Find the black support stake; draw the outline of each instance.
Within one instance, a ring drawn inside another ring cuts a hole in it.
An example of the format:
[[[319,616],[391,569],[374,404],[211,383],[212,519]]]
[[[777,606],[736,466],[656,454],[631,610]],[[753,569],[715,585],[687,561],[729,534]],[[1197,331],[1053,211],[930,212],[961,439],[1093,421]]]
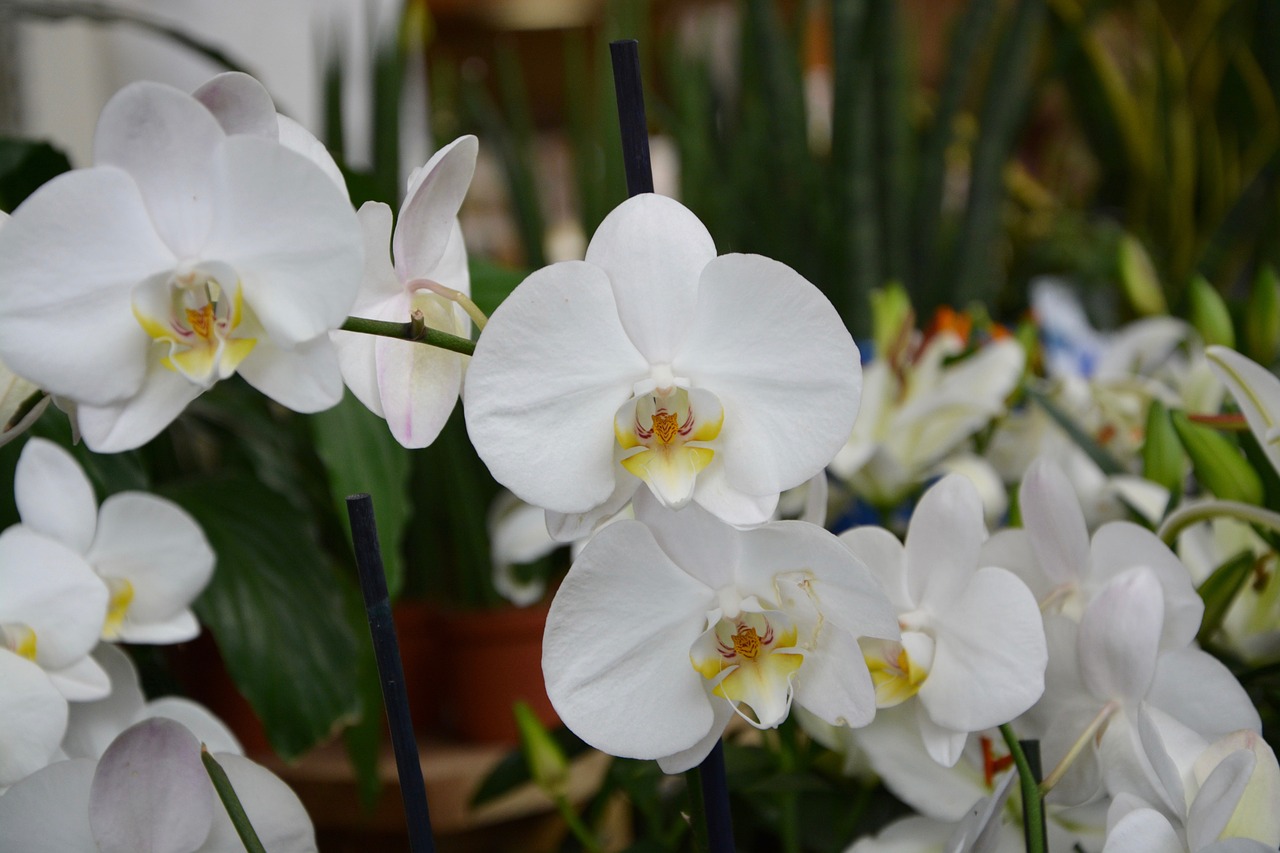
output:
[[[610,50],[614,79],[628,196],[633,196],[654,191],[637,41],[633,39],[611,41]]]

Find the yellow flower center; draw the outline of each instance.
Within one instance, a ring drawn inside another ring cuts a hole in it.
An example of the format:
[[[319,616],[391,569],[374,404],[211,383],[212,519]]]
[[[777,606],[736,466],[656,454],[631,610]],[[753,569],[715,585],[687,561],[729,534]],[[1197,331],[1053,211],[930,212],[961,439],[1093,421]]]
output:
[[[787,716],[792,696],[791,680],[804,661],[804,653],[797,643],[797,627],[780,611],[752,612],[742,611],[734,618],[721,618],[696,641],[690,652],[691,664],[702,676],[713,683],[712,693],[731,701],[742,717],[754,725],[763,728],[776,726]],[[750,709],[751,715],[741,712],[740,705]]]
[[[37,635],[33,629],[23,623],[11,623],[0,626],[0,647],[6,648],[23,658],[34,662],[37,654]]]
[[[239,283],[230,294],[213,278],[194,270],[176,275],[166,281],[149,283],[135,298],[133,308],[136,319],[153,341],[167,346],[161,362],[164,367],[179,372],[194,383],[207,386],[234,373],[238,365],[254,348],[257,339],[242,337],[243,301]]]
[[[737,633],[732,637],[734,655],[755,661],[761,650],[762,642],[755,629],[745,624],[738,626]]]
[[[723,410],[714,396],[709,392],[674,387],[634,397],[621,407],[615,419],[615,435],[620,447],[630,453],[619,460],[625,470],[646,482],[658,499],[671,509],[681,509],[691,499],[696,477],[714,458],[715,450],[705,445],[718,437],[723,421]]]
[[[121,578],[107,578],[106,582],[110,594],[107,617],[103,629],[103,638],[109,640],[117,638],[126,616],[128,609],[134,598],[134,588],[129,580]]]
[[[883,708],[896,706],[917,694],[928,675],[928,670],[913,659],[904,647],[897,642],[865,638],[859,641],[876,691],[877,706]]]

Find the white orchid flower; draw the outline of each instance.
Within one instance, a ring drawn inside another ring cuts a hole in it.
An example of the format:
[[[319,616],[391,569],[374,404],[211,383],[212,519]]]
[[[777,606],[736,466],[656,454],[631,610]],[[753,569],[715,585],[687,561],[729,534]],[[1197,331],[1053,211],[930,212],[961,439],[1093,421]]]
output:
[[[1136,524],[1120,521],[1104,524],[1090,538],[1081,506],[1066,473],[1051,458],[1037,458],[1027,470],[1018,497],[1024,528],[1000,531],[984,545],[982,560],[986,564],[1004,566],[1019,575],[1035,594],[1044,613],[1063,613],[1078,622],[1092,598],[1118,575],[1138,565],[1150,569],[1159,583],[1163,604],[1161,648],[1182,648],[1192,642],[1198,630],[1205,605],[1195,590],[1189,571],[1157,536]]]
[[[59,542],[83,556],[111,593],[103,612],[107,621],[99,622],[102,639],[141,643],[173,643],[193,639],[200,631],[190,605],[211,579],[215,557],[198,524],[187,512],[168,500],[140,492],[122,492],[108,498],[99,509],[89,480],[69,452],[48,440],[32,437],[23,449],[15,475],[15,495],[23,525]]]
[[[1251,431],[1274,468],[1280,471],[1280,380],[1271,371],[1233,350],[1222,346],[1212,346],[1207,349],[1208,358],[1216,375],[1221,378],[1242,412]]]
[[[409,189],[392,232],[391,209],[380,202],[366,202],[358,213],[365,240],[365,270],[353,313],[369,319],[408,322],[414,312],[421,312],[427,327],[464,337],[470,336],[470,322],[464,309],[431,288],[441,285],[466,295],[470,287],[466,253],[457,215],[475,168],[478,144],[474,136],[464,136],[441,149],[410,178]],[[414,449],[434,442],[456,403],[462,383],[464,356],[443,349],[384,337],[334,331],[344,380],[361,403],[384,419],[400,444]]]
[[[565,517],[548,523],[558,538],[573,539],[625,504],[643,482],[660,502],[674,510],[693,502],[731,524],[750,525],[768,520],[782,491],[802,483],[822,469],[847,438],[857,410],[861,375],[856,347],[831,305],[813,285],[780,263],[756,255],[717,255],[709,233],[690,211],[671,199],[646,193],[627,200],[605,218],[588,247],[585,262],[561,262],[531,274],[495,312],[478,343],[463,393],[470,439],[496,478],[523,499]]]
[[[657,760],[668,773],[688,769],[706,756],[735,712],[759,728],[775,727],[785,719],[793,701],[829,724],[863,726],[874,716],[874,687],[858,647],[858,637],[898,639],[892,611],[868,570],[829,533],[805,522],[782,521],[747,530],[730,527],[695,505],[673,513],[642,492],[635,503],[637,520],[620,520],[599,531],[587,544],[557,592],[547,620],[542,660],[548,695],[565,725],[593,746],[614,755]]]
[[[275,139],[248,132],[228,132],[215,114],[194,97],[163,85],[143,82],[123,88],[103,109],[95,138],[95,166],[58,176],[26,199],[0,233],[0,358],[18,373],[50,393],[74,402],[79,428],[88,446],[105,453],[136,447],[154,437],[206,388],[236,372],[265,394],[295,411],[317,411],[337,403],[342,389],[336,353],[326,333],[344,321],[358,288],[362,256],[358,222],[345,196],[321,167]]]
[[[0,647],[0,717],[6,722],[0,729],[0,791],[46,766],[57,757],[59,745],[64,735],[68,718],[68,702],[39,665],[25,656],[9,650],[6,644]]]
[[[58,762],[24,779],[0,797],[0,846],[4,849],[56,853],[233,853],[245,849],[215,792],[200,756],[200,741],[180,723],[166,718],[152,718],[136,724],[117,737],[99,760],[84,758]],[[312,824],[297,796],[270,771],[236,754],[215,753],[263,845],[274,853],[314,853],[316,846]]]
[[[915,509],[904,545],[881,527],[859,527],[841,534],[840,540],[869,567],[894,606],[902,633],[900,641],[863,640],[862,646],[876,686],[877,705],[887,708],[916,698],[916,717],[921,737],[934,761],[949,767],[957,762],[968,734],[1009,722],[1032,706],[1043,692],[1047,653],[1039,609],[1028,587],[1008,570],[983,564],[978,557],[986,536],[981,499],[973,485],[961,475],[949,475],[927,490]]]
[[[1016,386],[1025,366],[1025,354],[1019,342],[1009,338],[992,341],[961,361],[945,365],[946,360],[963,352],[965,342],[953,331],[942,331],[929,338],[914,361],[899,365],[883,357],[864,366],[863,403],[850,436],[830,464],[831,471],[849,483],[858,494],[878,507],[892,507],[930,476],[936,474],[938,466],[966,440],[1005,411],[1005,402]]]

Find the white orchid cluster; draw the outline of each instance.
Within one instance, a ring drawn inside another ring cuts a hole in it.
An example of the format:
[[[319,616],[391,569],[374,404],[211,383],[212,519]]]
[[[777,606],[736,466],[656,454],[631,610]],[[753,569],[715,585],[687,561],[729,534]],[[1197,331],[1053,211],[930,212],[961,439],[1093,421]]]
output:
[[[69,414],[88,447],[103,453],[139,447],[162,431],[202,392],[233,374],[291,410],[312,413],[337,403],[345,385],[409,448],[432,443],[461,394],[470,440],[497,480],[544,515],[548,538],[581,548],[550,607],[542,659],[548,694],[564,722],[591,746],[678,772],[701,763],[731,723],[769,730],[796,712],[814,736],[869,764],[920,816],[892,827],[857,850],[990,849],[1007,841],[1009,736],[1041,742],[1055,849],[1176,851],[1276,849],[1279,771],[1248,697],[1226,667],[1196,645],[1204,608],[1186,564],[1145,526],[1112,519],[1127,505],[1159,521],[1169,495],[1135,475],[1150,401],[1217,408],[1210,360],[1274,462],[1280,380],[1229,350],[1196,348],[1182,324],[1153,324],[1106,345],[1105,369],[1069,372],[1053,360],[1042,396],[1121,460],[1130,476],[1094,470],[1061,424],[1032,406],[1006,411],[1028,365],[1023,344],[999,334],[979,343],[953,325],[921,337],[901,315],[868,365],[827,298],[791,268],[754,254],[719,255],[706,227],[675,200],[636,195],[605,217],[581,261],[560,262],[530,274],[486,322],[471,357],[419,342],[365,334],[347,315],[469,338],[467,258],[456,216],[475,168],[476,140],[459,138],[414,174],[397,217],[377,202],[353,211],[338,168],[320,143],[277,111],[256,80],[230,73],[189,94],[155,84],[128,86],[103,109],[92,166],[46,183],[0,228],[0,359],[12,369],[4,400],[40,388]],[[63,449],[30,439],[15,482],[23,524],[0,535],[0,782],[0,840],[36,838],[32,802],[55,799],[72,819],[56,850],[223,850],[229,837],[192,744],[228,742],[196,714],[145,706],[128,663],[98,641],[177,642],[199,630],[188,608],[212,572],[212,555],[193,522],[171,504],[143,495],[114,495],[98,510],[88,480]],[[252,819],[285,851],[313,847],[306,816],[274,777],[232,758],[227,771],[253,795]],[[903,538],[875,523],[834,535],[825,529],[827,479],[886,515],[917,497]],[[808,520],[778,520],[783,493],[808,487]],[[1224,558],[1202,535],[1180,546],[1210,570]],[[1022,527],[1004,530],[1011,482],[1017,482]],[[184,804],[178,825],[148,809],[160,801]],[[155,769],[138,788],[119,781],[138,763]]]

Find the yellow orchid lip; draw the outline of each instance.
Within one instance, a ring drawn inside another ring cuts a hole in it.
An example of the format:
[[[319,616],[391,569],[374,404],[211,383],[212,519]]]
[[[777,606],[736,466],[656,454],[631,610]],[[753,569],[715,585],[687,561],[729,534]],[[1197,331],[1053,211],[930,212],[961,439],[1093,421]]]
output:
[[[623,451],[634,451],[620,460],[623,468],[646,483],[663,504],[672,509],[683,508],[692,497],[697,475],[711,463],[716,451],[707,445],[719,436],[723,423],[723,409],[716,398],[708,392],[675,386],[634,397],[620,408],[615,418],[615,437]]]
[[[896,706],[916,695],[928,675],[928,671],[910,656],[901,643],[884,640],[864,639],[859,642],[864,647],[864,656],[875,690],[877,707],[884,708]]]
[[[37,653],[37,635],[33,628],[21,623],[0,624],[0,648],[7,648],[19,656],[31,661],[35,661]]]
[[[242,289],[237,282],[230,294],[212,277],[203,277],[192,271],[174,277],[164,285],[169,289],[167,316],[159,317],[147,312],[136,299],[133,305],[134,316],[153,341],[167,345],[167,351],[160,361],[162,365],[181,374],[194,383],[207,386],[231,375],[255,347],[256,339],[236,335],[244,318]]]
[[[803,663],[805,654],[797,645],[797,626],[779,611],[756,612],[744,611],[733,618],[722,617],[696,641],[690,652],[690,660],[695,670],[713,684],[712,693],[733,703],[738,713],[754,726],[765,728],[776,726],[787,716],[792,696],[792,679]],[[739,706],[750,708],[751,715],[743,713]]]

